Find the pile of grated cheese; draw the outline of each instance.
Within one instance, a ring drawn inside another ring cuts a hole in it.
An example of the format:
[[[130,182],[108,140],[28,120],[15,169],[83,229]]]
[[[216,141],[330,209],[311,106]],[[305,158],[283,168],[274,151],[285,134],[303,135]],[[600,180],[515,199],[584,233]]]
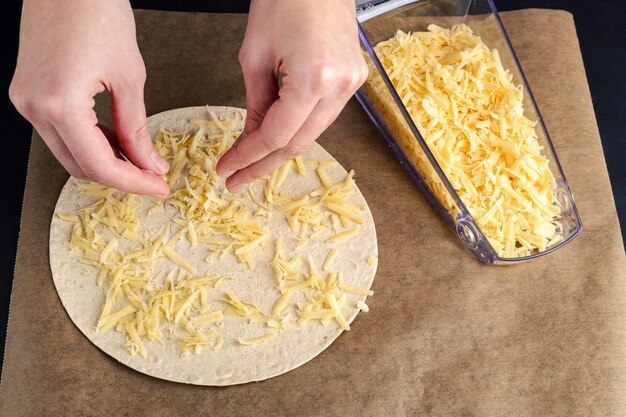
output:
[[[375,51],[410,115],[445,174],[497,253],[505,257],[519,257],[543,251],[561,240],[560,210],[555,197],[556,184],[547,158],[542,155],[535,128],[536,123],[523,116],[523,88],[514,84],[510,73],[503,67],[497,50],[491,50],[468,26],[461,24],[448,29],[431,24],[426,32],[405,33],[399,30],[394,37],[375,46]],[[453,200],[413,136],[371,59],[366,55],[371,75],[363,88],[383,116],[409,159],[453,218],[457,215]]]
[[[190,120],[199,128],[195,132],[160,129],[154,140],[156,149],[172,166],[166,178],[173,192],[164,202],[121,192],[92,183],[77,182],[77,186],[96,201],[71,213],[57,213],[60,219],[73,223],[68,248],[82,252],[81,262],[97,269],[97,283],[105,292],[105,300],[96,327],[98,331],[116,330],[126,336],[126,347],[132,355],[147,356],[146,342],[153,341],[162,343],[169,339],[178,343],[183,356],[201,353],[205,347],[216,350],[225,342],[220,330],[226,316],[239,316],[254,324],[263,322],[271,332],[251,339],[238,338],[239,345],[248,346],[266,342],[276,337],[276,332],[294,326],[302,326],[315,321],[327,325],[334,320],[343,330],[350,330],[343,311],[348,307],[345,294],[372,295],[371,291],[350,284],[344,280],[341,272],[329,270],[338,250],[332,245],[356,235],[356,225],[365,223],[360,213],[364,208],[348,201],[355,191],[354,172],[350,172],[342,182],[332,184],[323,170],[335,161],[305,161],[299,156],[266,177],[262,196],[258,196],[251,190],[246,198],[228,193],[215,172],[216,161],[229,148],[240,133],[235,127],[241,124],[244,115],[239,113],[235,119],[221,120],[207,108],[211,120]],[[218,286],[222,280],[236,277],[201,274],[204,265],[194,265],[175,249],[175,244],[184,238],[190,247],[205,246],[209,255],[204,259],[207,264],[231,255],[251,269],[256,268],[252,255],[271,240],[275,239],[275,256],[268,268],[275,272],[278,283],[273,311],[265,312],[229,291],[223,293]],[[330,250],[323,267],[328,272],[325,280],[309,257],[308,270],[300,258],[285,259],[281,253],[281,240],[263,225],[263,220],[273,213],[283,214],[297,237],[298,246],[306,245],[313,233],[332,228],[334,234],[327,240]],[[292,170],[303,176],[308,166],[315,167],[322,186],[305,195],[288,195],[279,188]],[[164,211],[166,205],[173,206],[178,214],[155,229],[147,229],[146,220]],[[217,306],[210,301],[216,293],[222,295]],[[355,306],[365,312],[369,309],[362,300]],[[151,208],[141,213],[142,204],[151,200]],[[366,261],[373,266],[374,257],[370,256]]]

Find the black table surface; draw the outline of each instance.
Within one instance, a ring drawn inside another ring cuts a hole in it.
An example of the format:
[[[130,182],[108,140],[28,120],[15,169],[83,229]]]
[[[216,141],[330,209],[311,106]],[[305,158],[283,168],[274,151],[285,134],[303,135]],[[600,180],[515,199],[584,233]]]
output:
[[[626,225],[626,118],[626,83],[623,78],[626,65],[626,26],[623,21],[626,16],[626,2],[622,0],[580,0],[576,1],[560,0],[494,0],[499,11],[529,8],[544,8],[568,10],[573,14],[577,30],[614,195],[621,224]],[[17,113],[8,99],[8,89],[14,68],[17,54],[21,1],[9,1],[3,24],[5,28],[0,45],[3,57],[0,69],[0,114],[7,140],[5,157],[0,166],[0,194],[6,198],[0,206],[2,230],[0,242],[0,344],[4,348],[9,304],[19,229],[31,133],[31,125]],[[159,1],[130,1],[134,8],[210,12],[247,12],[249,0],[213,0]],[[581,144],[581,156],[584,156],[584,144]],[[626,227],[622,226],[622,234],[624,238]]]

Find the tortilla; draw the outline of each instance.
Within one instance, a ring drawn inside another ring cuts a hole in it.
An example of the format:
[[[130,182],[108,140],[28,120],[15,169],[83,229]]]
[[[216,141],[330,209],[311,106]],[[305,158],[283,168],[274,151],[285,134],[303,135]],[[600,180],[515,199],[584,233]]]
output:
[[[105,298],[106,285],[100,288],[97,283],[97,268],[80,262],[82,251],[68,249],[68,242],[73,224],[59,218],[58,213],[76,213],[78,209],[98,200],[77,187],[77,180],[70,178],[61,192],[51,221],[50,238],[50,265],[55,286],[68,315],[83,334],[97,347],[120,362],[138,371],[154,377],[182,383],[221,386],[263,380],[291,370],[312,359],[325,349],[343,332],[334,320],[324,326],[319,321],[277,330],[269,329],[265,323],[252,323],[240,316],[225,316],[218,330],[223,337],[223,344],[218,350],[204,349],[200,354],[181,357],[181,351],[175,342],[164,336],[164,343],[145,341],[148,357],[132,356],[125,347],[126,336],[114,330],[97,331],[96,327]],[[279,297],[275,273],[269,264],[275,254],[275,239],[280,236],[284,255],[289,258],[300,256],[303,261],[302,271],[306,272],[308,254],[320,271],[331,246],[337,248],[338,253],[332,264],[332,270],[342,273],[344,281],[356,286],[369,289],[375,276],[377,253],[376,232],[371,212],[357,187],[349,202],[363,206],[361,214],[366,223],[357,226],[358,233],[353,238],[331,245],[324,242],[335,233],[332,229],[324,229],[313,235],[306,245],[296,249],[296,237],[282,213],[273,211],[268,217],[258,217],[260,221],[272,234],[253,255],[254,270],[239,262],[232,253],[207,261],[207,248],[202,244],[192,247],[187,238],[182,238],[172,247],[198,269],[198,275],[210,274],[235,278],[222,280],[217,288],[207,295],[214,308],[224,308],[225,304],[219,300],[229,291],[258,307],[262,312],[269,313]],[[188,122],[192,119],[207,119],[207,107],[190,107],[163,112],[149,117],[149,128],[153,138],[161,128],[198,130]],[[177,209],[165,203],[164,209],[147,215],[154,202],[150,197],[141,197],[140,217],[141,231],[160,227],[164,223],[180,217]],[[321,187],[314,167],[307,166],[306,175],[299,175],[292,169],[280,189],[290,193],[302,194]],[[210,107],[211,111],[221,119],[239,118],[237,129],[242,130],[245,114],[244,110],[228,107]],[[356,305],[367,297],[345,293],[347,299],[342,311],[349,324],[361,310]],[[335,160],[316,142],[303,158],[307,160]],[[324,169],[333,183],[341,181],[347,176],[346,170],[337,163]],[[252,339],[273,332],[277,334],[275,338],[254,346],[243,346],[238,339]],[[170,269],[174,264],[166,257],[155,263],[155,269]],[[251,192],[261,196],[265,180],[259,180],[251,185]],[[244,192],[241,197],[242,204],[255,207],[248,194]],[[221,180],[215,188],[224,193],[224,184]]]

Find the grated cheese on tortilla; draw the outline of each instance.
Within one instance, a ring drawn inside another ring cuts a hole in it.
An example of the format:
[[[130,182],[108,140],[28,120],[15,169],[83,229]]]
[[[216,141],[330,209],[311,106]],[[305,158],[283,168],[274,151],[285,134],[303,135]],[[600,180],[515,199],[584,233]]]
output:
[[[338,247],[331,248],[322,268],[329,273],[324,281],[312,259],[308,257],[309,273],[302,271],[304,264],[299,256],[285,257],[282,237],[274,237],[263,225],[262,219],[273,213],[282,213],[297,234],[298,247],[309,242],[316,233],[333,230],[331,241],[336,242],[356,234],[358,226],[365,222],[361,214],[364,208],[349,201],[356,188],[353,170],[343,180],[333,184],[324,169],[331,169],[334,161],[305,161],[298,156],[267,176],[263,194],[260,198],[251,191],[247,194],[259,210],[254,211],[241,198],[225,191],[215,171],[215,163],[240,133],[235,127],[241,125],[241,113],[234,119],[221,120],[208,109],[210,120],[193,119],[191,123],[199,127],[195,132],[160,129],[155,138],[155,149],[170,163],[171,169],[166,178],[173,192],[165,201],[152,200],[152,206],[145,211],[145,217],[158,216],[165,206],[173,207],[177,214],[155,231],[145,228],[141,197],[91,183],[77,182],[77,186],[96,201],[78,209],[76,214],[67,213],[57,214],[58,218],[72,224],[68,247],[82,252],[81,262],[97,269],[97,282],[106,292],[96,330],[103,332],[113,329],[126,337],[125,347],[131,355],[149,356],[149,342],[176,341],[183,357],[202,353],[206,348],[217,350],[223,346],[224,339],[219,330],[226,317],[266,326],[273,332],[253,339],[238,339],[240,344],[250,346],[263,343],[277,336],[277,331],[312,322],[328,325],[334,322],[343,329],[350,330],[343,312],[347,307],[346,294],[366,296],[373,292],[343,282],[340,272],[328,271],[334,258],[339,255]],[[275,255],[269,266],[275,271],[277,282],[276,301],[271,311],[266,313],[250,302],[243,300],[232,291],[222,291],[217,285],[234,277],[202,274],[203,265],[192,265],[178,245],[185,239],[193,250],[208,250],[207,262],[230,255],[255,270],[255,252],[274,239]],[[304,175],[312,163],[323,186],[301,196],[286,194],[279,189],[290,175]],[[337,216],[346,230],[334,228],[330,216]],[[214,304],[209,301],[216,294],[223,295]]]

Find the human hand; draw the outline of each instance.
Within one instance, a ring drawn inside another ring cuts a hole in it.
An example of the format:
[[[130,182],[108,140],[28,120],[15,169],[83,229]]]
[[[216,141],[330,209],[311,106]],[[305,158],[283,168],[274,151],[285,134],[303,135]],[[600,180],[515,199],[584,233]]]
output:
[[[93,0],[69,1],[25,0],[22,15],[19,52],[16,69],[9,92],[12,101],[20,113],[33,124],[54,155],[71,175],[80,179],[89,180],[130,192],[163,197],[170,193],[167,184],[160,176],[169,170],[168,163],[154,150],[148,130],[143,95],[145,68],[136,42],[134,19],[128,0]],[[115,133],[99,125],[93,108],[95,95],[107,89],[112,96],[112,111]],[[122,160],[120,148],[132,163]]]
[[[244,131],[232,148],[223,155],[217,165],[218,174],[227,179],[226,186],[232,192],[241,192],[254,180],[276,168],[295,156],[305,153],[314,140],[335,120],[345,104],[367,77],[367,68],[359,45],[354,0],[302,0],[252,0],[247,28],[239,58],[246,88],[247,116]],[[280,76],[283,86],[277,85]]]

